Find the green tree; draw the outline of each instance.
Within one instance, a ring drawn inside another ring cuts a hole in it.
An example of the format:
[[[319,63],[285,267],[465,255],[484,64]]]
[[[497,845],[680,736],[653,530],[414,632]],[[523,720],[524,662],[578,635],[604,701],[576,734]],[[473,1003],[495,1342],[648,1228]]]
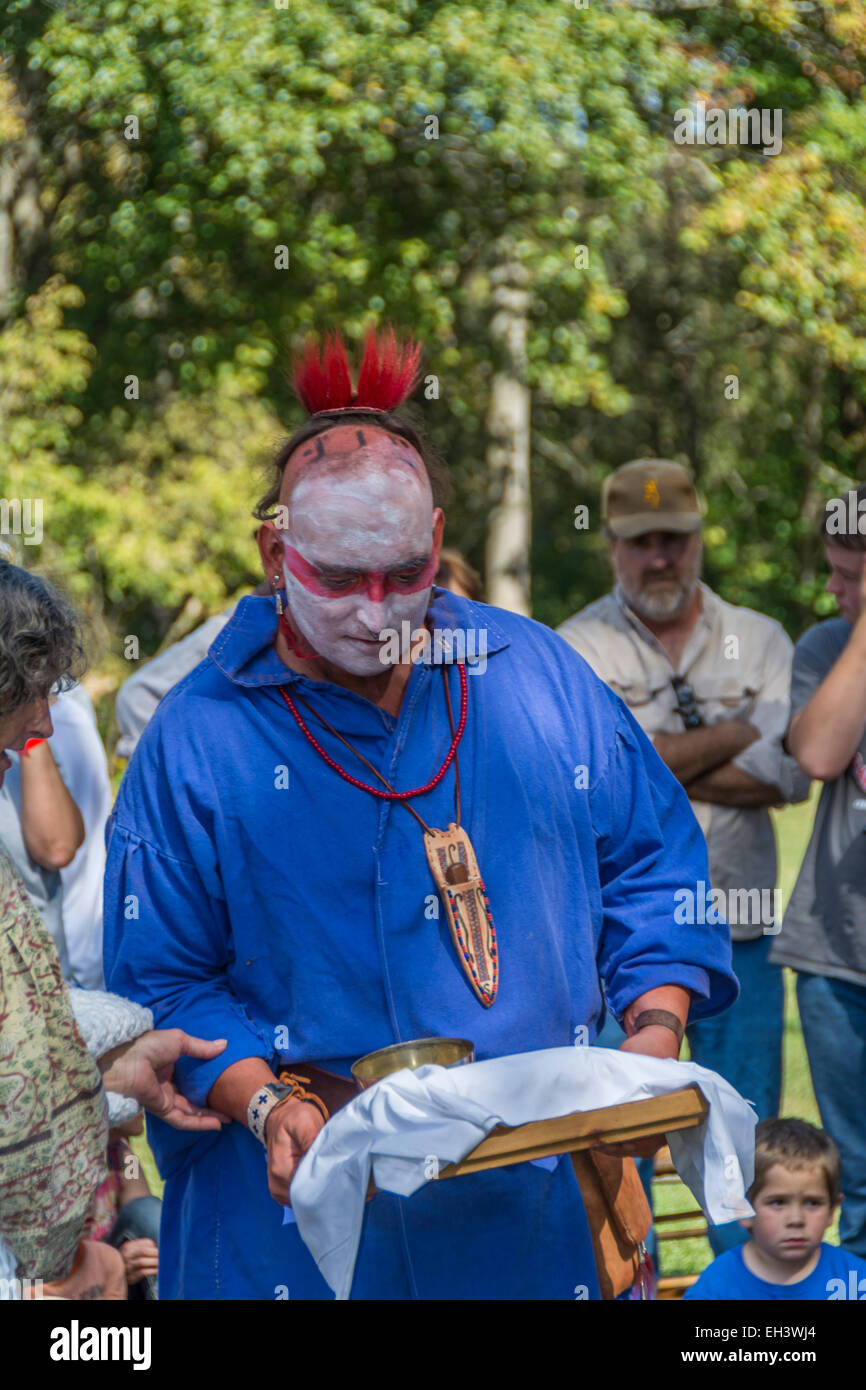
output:
[[[241,0],[71,0],[60,9],[11,0],[0,20],[0,300],[5,305],[4,362],[14,361],[35,295],[54,307],[49,336],[73,333],[78,367],[19,393],[15,408],[24,439],[46,389],[65,433],[43,448],[37,479],[70,526],[51,532],[42,550],[115,641],[134,624],[144,651],[258,577],[247,514],[260,489],[256,470],[283,430],[300,418],[282,378],[288,352],[306,330],[339,324],[357,336],[368,320],[390,318],[426,340],[430,383],[418,403],[457,480],[450,537],[479,562],[492,532],[491,576],[510,569],[525,588],[520,559],[497,540],[502,491],[515,487],[511,518],[525,535],[531,478],[533,611],[555,622],[607,584],[598,520],[598,489],[606,469],[647,450],[691,459],[709,496],[708,575],[729,597],[767,608],[796,629],[819,602],[809,528],[820,498],[857,472],[862,441],[862,202],[864,6],[851,0],[805,12],[786,0],[651,13],[615,3],[580,9],[543,0],[474,4],[329,0],[286,11]],[[776,159],[742,147],[678,146],[672,137],[676,110],[699,98],[721,107],[755,104],[784,110],[784,150]],[[575,505],[589,507],[591,531],[574,530]]]

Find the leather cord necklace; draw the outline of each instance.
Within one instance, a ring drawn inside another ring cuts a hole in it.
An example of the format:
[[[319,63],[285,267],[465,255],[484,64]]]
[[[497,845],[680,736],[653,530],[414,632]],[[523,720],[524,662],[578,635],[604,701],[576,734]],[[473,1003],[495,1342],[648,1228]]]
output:
[[[468,682],[464,664],[460,663],[458,669],[461,686],[461,705],[459,722],[455,730],[446,666],[441,667],[449,724],[452,736],[451,744],[441,768],[424,786],[403,792],[397,791],[366,757],[361,753],[300,695],[294,697],[327,729],[364,764],[387,789],[383,791],[352,776],[326,752],[302,718],[293,698],[285,687],[279,687],[280,693],[306,738],[327,764],[353,786],[379,798],[396,801],[412,814],[424,830],[425,851],[447,918],[451,935],[462,967],[476,996],[485,1007],[490,1007],[496,998],[499,972],[497,939],[486,891],[468,833],[460,824],[461,809],[458,746],[465,730],[468,710]],[[456,818],[445,831],[429,826],[409,803],[409,799],[432,791],[441,781],[453,761],[455,766]]]
[[[459,671],[461,682],[461,707],[459,725],[455,732],[449,689],[444,666],[442,667],[448,716],[452,735],[451,745],[438,773],[424,786],[401,792],[396,791],[366,757],[362,754],[301,696],[296,697],[336,738],[366,765],[388,790],[384,792],[361,781],[350,774],[327,754],[299,714],[292,698],[285,687],[280,687],[280,692],[306,737],[327,764],[352,785],[382,799],[402,801],[417,819],[421,819],[408,803],[409,798],[425,794],[436,787],[442,779],[453,761],[459,779],[456,761],[457,749],[465,729],[468,707],[468,682],[465,669],[461,664]],[[459,801],[457,819],[459,824]]]

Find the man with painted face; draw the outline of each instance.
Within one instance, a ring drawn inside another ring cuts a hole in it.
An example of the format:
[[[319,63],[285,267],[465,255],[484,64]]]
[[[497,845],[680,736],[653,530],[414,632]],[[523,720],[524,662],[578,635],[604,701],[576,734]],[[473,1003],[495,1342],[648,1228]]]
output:
[[[602,1021],[601,974],[631,1052],[676,1058],[686,1019],[716,1015],[737,996],[726,932],[710,925],[676,927],[673,896],[682,880],[707,876],[705,847],[684,793],[622,704],[563,641],[542,625],[432,587],[443,534],[442,471],[414,430],[396,411],[416,377],[420,349],[369,335],[355,391],[342,341],[306,350],[295,372],[295,386],[312,418],[277,455],[273,486],[258,508],[260,557],[275,597],[244,597],[202,663],[162,700],[125,774],[110,826],[105,895],[106,978],[152,1008],[158,1024],[225,1035],[229,1044],[218,1062],[179,1062],[186,1095],[233,1118],[219,1134],[183,1137],[154,1122],[148,1131],[165,1183],[161,1245],[161,1298],[315,1299],[332,1297],[299,1235],[289,1206],[291,1177],[324,1122],[315,1102],[278,1084],[280,1066],[313,1064],[345,1077],[358,1056],[399,1041],[439,1035],[470,1038],[479,1060],[593,1039]],[[407,1200],[379,1192],[367,1207],[352,1293],[355,1299],[574,1299],[576,1287],[599,1297],[587,1222],[571,1163],[545,1160],[430,1185]],[[468,940],[428,849],[431,835],[450,841],[464,873],[483,876],[475,931]],[[472,669],[460,657],[483,629],[487,663]]]
[[[291,498],[286,532],[282,535],[266,522],[259,537],[264,565],[276,565],[284,578],[289,615],[278,640],[301,662],[317,661],[326,677],[352,676],[349,686],[370,698],[385,697],[385,707],[397,712],[409,665],[383,666],[384,632],[420,630],[425,618],[441,546],[444,518],[441,508],[433,508],[429,478],[396,435],[346,425],[328,431],[329,452],[318,469],[309,469],[307,455],[315,456],[313,445],[299,452],[300,460],[286,469],[284,495]]]

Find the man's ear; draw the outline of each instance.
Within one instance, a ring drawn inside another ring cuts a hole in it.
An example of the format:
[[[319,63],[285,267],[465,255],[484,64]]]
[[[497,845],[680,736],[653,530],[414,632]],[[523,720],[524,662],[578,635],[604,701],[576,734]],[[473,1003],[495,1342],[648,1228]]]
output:
[[[444,533],[445,517],[443,510],[440,508],[435,508],[433,512],[433,548],[438,560],[442,545]]]
[[[272,522],[267,520],[262,522],[257,534],[257,542],[264,570],[266,582],[271,585],[274,575],[278,575],[282,582],[284,555],[284,549],[280,534]]]
[[[742,1228],[751,1233],[754,1222],[754,1218],[743,1218],[745,1219],[740,1219],[738,1223]]]

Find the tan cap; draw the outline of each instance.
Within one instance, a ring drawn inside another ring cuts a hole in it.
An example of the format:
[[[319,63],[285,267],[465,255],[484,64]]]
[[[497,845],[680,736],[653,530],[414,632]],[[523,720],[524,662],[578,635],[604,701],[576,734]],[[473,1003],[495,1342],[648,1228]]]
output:
[[[602,489],[602,519],[614,537],[629,539],[654,531],[697,532],[701,526],[701,513],[697,494],[691,474],[687,468],[672,461],[657,459],[639,459],[623,465],[605,479]]]

